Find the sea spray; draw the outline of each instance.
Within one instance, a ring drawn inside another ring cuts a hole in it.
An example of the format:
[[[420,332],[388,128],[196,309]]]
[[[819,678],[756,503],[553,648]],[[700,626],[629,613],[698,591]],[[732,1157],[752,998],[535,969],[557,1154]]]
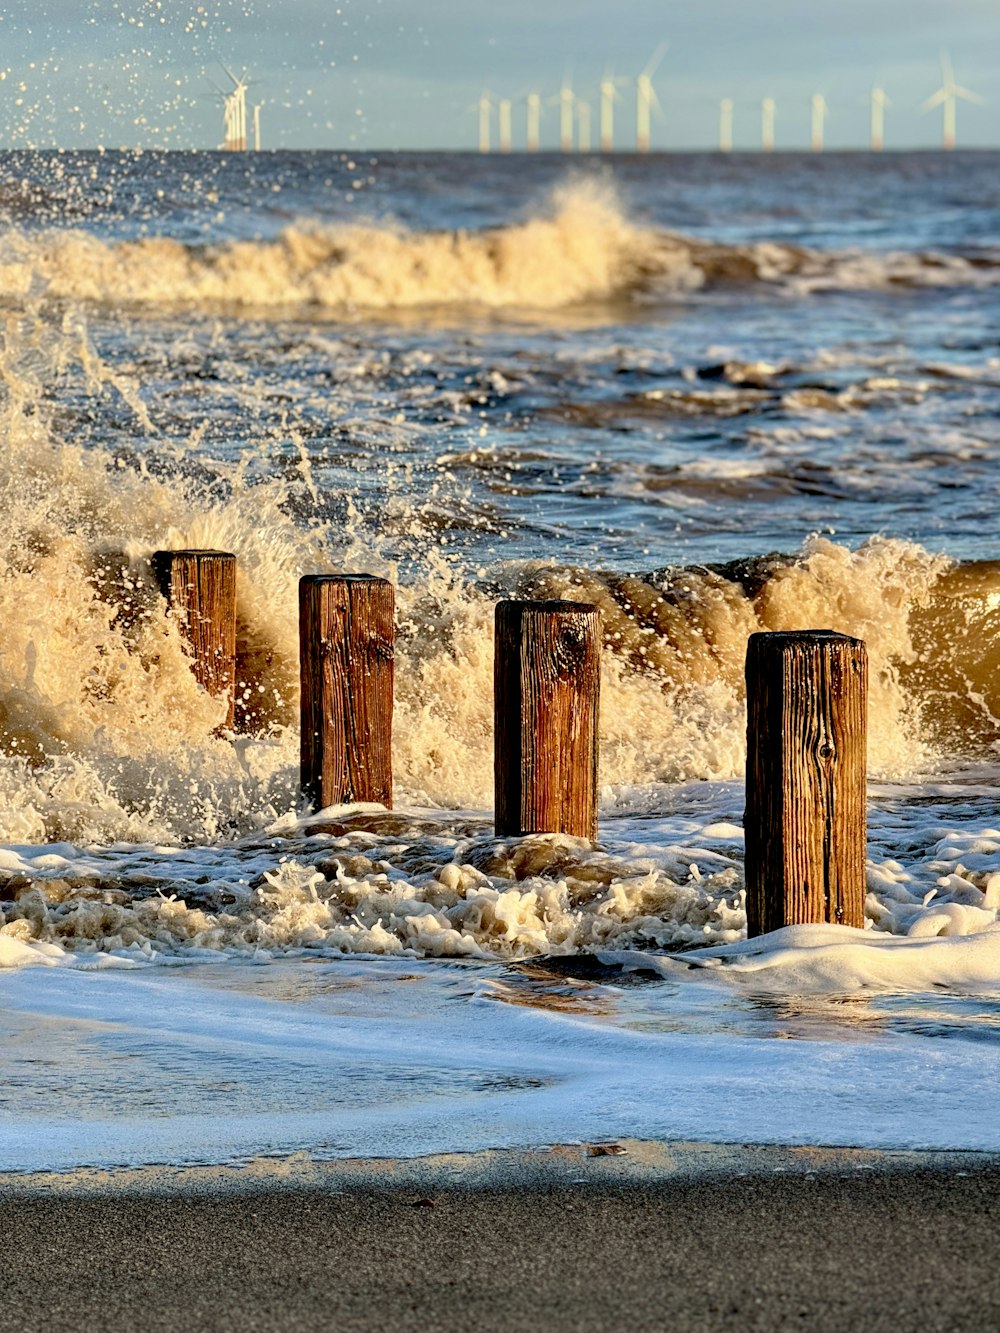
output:
[[[303,454],[292,478],[249,478],[244,463],[215,462],[191,476],[164,451],[152,476],[142,458],[130,466],[106,450],[62,442],[58,417],[42,389],[50,358],[79,354],[79,326],[68,345],[48,325],[8,324],[3,412],[8,457],[0,484],[7,520],[0,542],[0,609],[7,629],[0,647],[0,716],[6,801],[0,832],[16,840],[202,839],[246,833],[297,807],[297,580],[302,573],[339,569],[387,574],[400,584],[395,761],[400,797],[448,807],[489,807],[492,797],[492,603],[503,590],[583,597],[602,606],[605,625],[601,777],[605,804],[620,807],[624,792],[694,777],[729,778],[743,770],[742,664],[747,636],[753,631],[822,625],[866,638],[872,658],[871,769],[884,775],[914,772],[934,762],[933,744],[922,728],[923,699],[934,687],[925,672],[921,694],[908,692],[900,670],[920,657],[909,627],[953,562],[910,543],[874,538],[855,551],[822,538],[809,541],[797,557],[774,562],[754,583],[734,572],[677,569],[627,576],[510,561],[495,567],[492,587],[445,559],[434,541],[405,577],[380,548],[379,533],[359,520],[336,526],[310,516],[315,486]],[[238,555],[238,737],[216,737],[220,706],[196,687],[183,644],[148,571],[149,555],[162,547],[216,547]],[[83,360],[83,373],[105,393],[121,394],[122,375],[111,384],[92,349]],[[996,703],[983,699],[984,745]]]

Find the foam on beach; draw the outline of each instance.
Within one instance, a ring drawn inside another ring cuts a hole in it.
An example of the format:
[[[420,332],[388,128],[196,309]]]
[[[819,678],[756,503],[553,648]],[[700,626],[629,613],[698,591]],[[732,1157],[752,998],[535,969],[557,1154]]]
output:
[[[696,794],[702,817],[619,818],[605,825],[599,846],[559,834],[497,839],[482,818],[344,809],[308,821],[280,820],[267,837],[221,847],[8,848],[0,872],[0,966],[138,967],[225,959],[262,962],[291,957],[434,958],[506,962],[594,955],[630,969],[651,956],[650,969],[672,979],[723,980],[754,990],[809,994],[923,990],[942,985],[979,994],[996,991],[1000,944],[1000,831],[993,827],[942,827],[949,807],[907,810],[907,863],[880,853],[880,846],[900,834],[900,807],[895,800],[872,809],[865,930],[804,926],[746,943],[741,828],[723,816],[735,798],[728,783]]]
[[[640,1155],[637,1139],[909,1149],[1000,1151],[1000,1057],[996,1043],[962,1037],[988,1034],[989,1017],[967,1029],[932,1010],[937,1040],[921,1034],[915,1015],[893,1010],[892,1002],[728,1002],[720,990],[669,985],[619,990],[586,984],[549,990],[550,1006],[495,967],[348,960],[332,965],[106,972],[99,980],[71,969],[0,973],[9,1040],[4,1046],[5,1130],[0,1147],[0,1171],[71,1172],[79,1168],[244,1163],[265,1155],[278,1170],[334,1159],[398,1158],[563,1144],[608,1144]],[[38,1062],[35,1041],[44,1029],[46,1061]],[[576,1172],[597,1175],[600,1159]]]

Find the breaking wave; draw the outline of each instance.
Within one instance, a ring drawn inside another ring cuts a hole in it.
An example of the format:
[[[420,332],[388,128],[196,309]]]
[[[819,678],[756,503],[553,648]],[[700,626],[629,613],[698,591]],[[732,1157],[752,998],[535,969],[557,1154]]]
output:
[[[0,284],[8,299],[38,296],[141,307],[222,306],[266,311],[305,308],[315,311],[386,310],[431,306],[556,309],[586,302],[644,302],[733,285],[761,285],[794,294],[820,290],[991,284],[1000,280],[1000,261],[979,252],[973,259],[936,252],[821,251],[767,240],[743,245],[715,243],[641,224],[632,219],[608,185],[584,180],[560,187],[538,214],[519,223],[480,230],[414,232],[399,225],[366,223],[325,227],[301,221],[273,239],[191,244],[166,237],[108,241],[80,230],[25,231],[11,228],[0,237]]]
[[[743,662],[748,635],[757,630],[828,626],[866,639],[871,659],[870,765],[876,774],[901,775],[932,769],[942,757],[991,753],[1000,735],[1000,564],[961,565],[909,543],[875,537],[856,550],[816,537],[796,555],[712,568],[676,568],[628,576],[510,562],[490,587],[433,561],[402,583],[369,531],[304,527],[287,513],[288,482],[244,483],[235,469],[222,495],[173,476],[163,480],[118,467],[113,457],[51,440],[41,415],[11,401],[5,420],[8,450],[0,490],[5,517],[0,546],[0,840],[20,843],[202,840],[247,834],[296,808],[298,682],[296,584],[301,573],[335,568],[386,574],[399,582],[394,762],[400,802],[486,809],[492,800],[492,623],[494,598],[508,591],[589,600],[602,607],[604,627],[601,777],[605,809],[635,808],[659,782],[739,776],[744,760]],[[229,549],[239,557],[237,664],[240,709],[236,734],[217,736],[225,709],[195,684],[186,652],[152,577],[148,557],[158,547]]]

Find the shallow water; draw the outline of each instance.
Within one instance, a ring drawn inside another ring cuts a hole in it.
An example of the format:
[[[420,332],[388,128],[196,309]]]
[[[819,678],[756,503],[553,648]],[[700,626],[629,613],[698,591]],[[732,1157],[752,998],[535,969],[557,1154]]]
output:
[[[567,984],[548,986],[546,999],[529,1005],[519,977],[493,964],[343,961],[201,966],[133,975],[61,972],[53,979],[22,971],[2,979],[8,1025],[2,1105],[5,1123],[0,1169],[14,1171],[225,1162],[306,1152],[315,1160],[356,1157],[412,1157],[429,1153],[584,1141],[604,1144],[621,1137],[916,1149],[953,1148],[997,1151],[997,1042],[981,1039],[997,1021],[999,999],[980,1003],[950,1025],[938,1006],[879,1004],[866,999],[812,1009],[798,1001],[751,1002],[693,988],[576,984],[569,1004]]]
[[[1000,543],[996,532],[1000,178],[997,154],[617,159],[568,169],[562,158],[0,154],[4,534],[0,538],[0,952],[9,1166],[220,1159],[254,1152],[405,1153],[618,1134],[994,1148],[1000,910]],[[742,896],[743,651],[752,630],[824,626],[865,637],[872,657],[868,935],[777,939],[747,954]],[[492,602],[511,590],[597,601],[604,615],[600,845],[492,838]],[[310,823],[298,807],[296,581],[303,571],[383,572],[397,583],[396,816],[336,810]],[[237,731],[217,736],[221,706],[201,693],[149,572],[150,552],[171,545],[228,548],[239,557]],[[961,1094],[981,1101],[976,1116],[947,1110]]]

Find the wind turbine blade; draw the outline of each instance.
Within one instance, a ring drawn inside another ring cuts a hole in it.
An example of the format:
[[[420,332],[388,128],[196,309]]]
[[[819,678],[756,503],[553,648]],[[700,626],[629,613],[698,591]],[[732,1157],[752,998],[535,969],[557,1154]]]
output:
[[[958,85],[953,85],[952,90],[955,96],[972,103],[982,105],[986,105],[986,99],[979,95]]]
[[[950,91],[948,87],[942,87],[922,104],[922,111],[928,111],[933,109],[947,101],[950,95]]]
[[[668,49],[668,43],[664,40],[658,46],[643,71],[641,76],[651,78],[661,63]]]
[[[942,50],[941,55],[941,63],[943,78],[943,84],[947,87],[954,84],[954,73],[949,54],[946,50]]]

